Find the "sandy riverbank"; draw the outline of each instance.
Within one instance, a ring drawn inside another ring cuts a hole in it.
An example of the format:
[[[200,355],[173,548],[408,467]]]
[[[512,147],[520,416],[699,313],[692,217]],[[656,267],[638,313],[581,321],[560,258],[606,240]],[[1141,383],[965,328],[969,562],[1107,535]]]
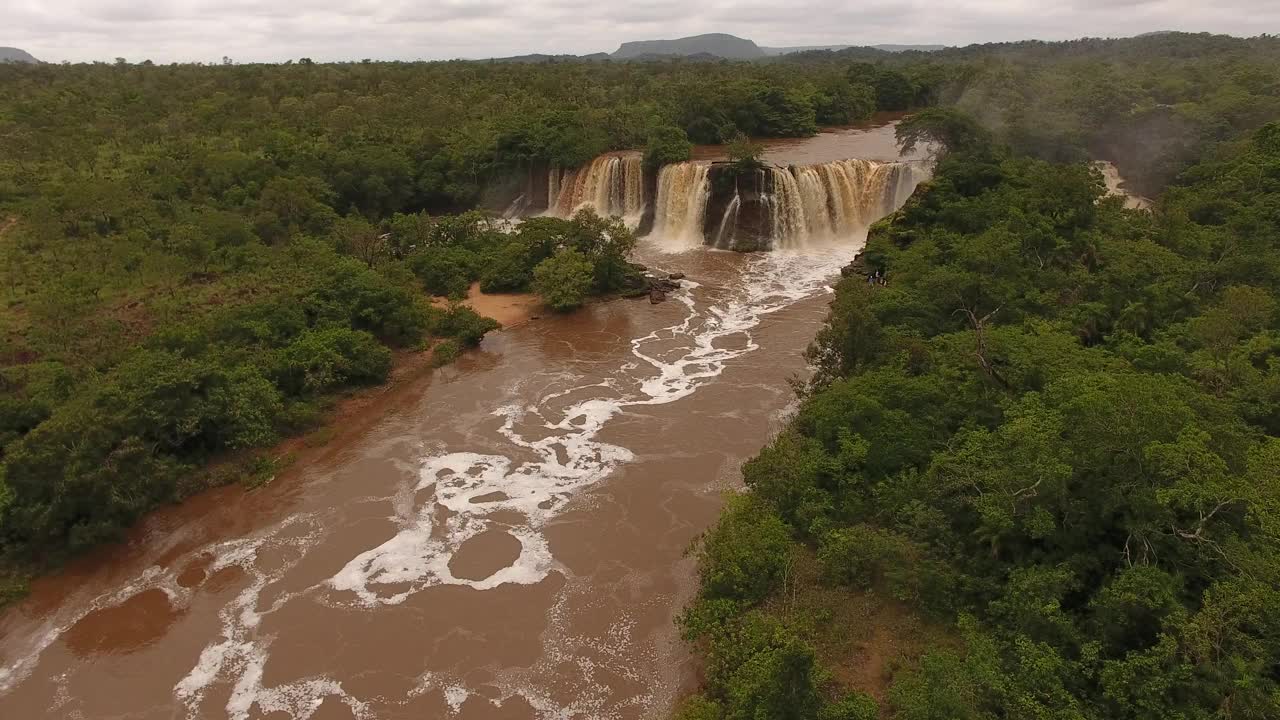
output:
[[[497,320],[505,328],[511,328],[529,321],[539,315],[542,310],[541,299],[534,293],[494,294],[486,294],[481,292],[478,281],[470,286],[467,297],[463,300],[463,304],[480,314]],[[433,304],[442,307],[449,305],[445,298],[434,298]]]

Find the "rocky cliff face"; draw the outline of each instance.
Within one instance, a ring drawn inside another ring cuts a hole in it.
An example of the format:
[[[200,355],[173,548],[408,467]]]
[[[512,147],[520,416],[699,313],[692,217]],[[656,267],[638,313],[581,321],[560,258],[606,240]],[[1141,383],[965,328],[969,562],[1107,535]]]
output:
[[[731,163],[716,163],[709,169],[710,192],[702,235],[707,244],[719,248],[746,252],[771,249],[773,234],[773,205],[772,174],[762,169],[741,171]]]

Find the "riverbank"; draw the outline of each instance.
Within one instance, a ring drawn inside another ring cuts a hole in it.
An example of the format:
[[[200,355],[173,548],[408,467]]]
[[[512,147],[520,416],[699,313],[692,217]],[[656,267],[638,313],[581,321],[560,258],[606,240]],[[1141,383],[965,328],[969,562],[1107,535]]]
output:
[[[252,493],[270,484],[291,482],[316,466],[333,460],[375,426],[379,420],[425,392],[430,373],[463,357],[437,354],[438,341],[423,349],[395,351],[386,381],[377,385],[351,388],[330,398],[321,418],[309,428],[280,440],[271,447],[233,453],[216,459],[194,472],[176,499],[150,512],[118,542],[93,550],[62,565],[38,567],[0,561],[0,612],[24,598],[43,580],[64,575],[77,578],[97,565],[109,562],[125,547],[149,534],[147,519],[175,509],[208,493]],[[509,293],[487,294],[480,291],[479,283],[473,283],[461,304],[502,324],[498,332],[519,327],[542,316],[542,300],[534,293]],[[620,294],[589,298],[591,306],[624,298]],[[445,309],[450,304],[445,298],[432,298],[432,304]]]
[[[641,240],[632,259],[652,267],[625,304],[594,298],[570,315],[537,313],[530,300],[470,295],[467,308],[505,307],[507,328],[437,373],[402,372],[403,385],[352,393],[352,404],[329,408],[323,428],[279,448],[254,491],[233,485],[204,492],[150,514],[118,546],[36,583],[31,598],[0,616],[0,692],[7,705],[39,717],[53,698],[67,698],[57,712],[167,717],[173,714],[250,716],[303,707],[307,716],[399,716],[468,718],[605,715],[627,720],[666,715],[677,697],[695,688],[697,669],[677,634],[676,618],[694,592],[695,572],[686,548],[715,518],[744,461],[778,430],[793,397],[789,380],[806,374],[805,349],[827,315],[828,287],[857,239],[798,252],[739,254]],[[111,695],[99,695],[105,654],[110,654]]]
[[[593,302],[571,315],[552,315],[495,334],[436,374],[426,353],[401,355],[389,384],[352,393],[328,411],[323,428],[270,450],[293,459],[259,488],[219,487],[151,513],[122,541],[35,582],[31,598],[0,616],[0,671],[9,671],[5,701],[16,708],[44,708],[59,682],[76,694],[65,709],[101,706],[91,689],[104,652],[112,654],[112,673],[132,689],[122,703],[146,717],[189,702],[196,715],[217,714],[246,663],[266,663],[261,682],[243,691],[264,713],[282,694],[296,692],[327,706],[343,703],[306,678],[333,677],[350,697],[371,703],[383,715],[443,716],[458,697],[458,717],[490,717],[499,701],[505,717],[528,717],[588,695],[604,707],[667,708],[676,689],[689,686],[692,669],[667,653],[682,657],[672,623],[691,572],[683,550],[719,509],[720,484],[774,427],[775,413],[790,401],[785,378],[803,369],[802,349],[824,314],[821,287],[837,263],[829,260],[701,252],[679,258],[692,296],[678,302]],[[483,485],[454,500],[452,485],[421,487],[425,464],[499,457],[516,458],[507,472],[459,473]],[[399,561],[401,547],[430,566],[406,565],[403,583],[377,568]],[[584,675],[557,663],[565,656],[602,670]],[[522,409],[507,429],[494,411]],[[200,681],[201,694],[175,696],[175,689]],[[426,669],[432,674],[419,691],[411,680]],[[449,547],[413,549],[437,537]],[[411,636],[421,641],[400,645],[386,638]],[[597,485],[625,455],[608,485]],[[376,660],[386,671],[360,674]],[[418,536],[428,522],[438,531]],[[665,269],[667,255],[651,257]],[[435,649],[424,661],[423,643]]]
[[[394,353],[387,381],[377,385],[350,389],[330,399],[328,407],[316,423],[301,432],[283,438],[271,447],[226,454],[193,471],[175,499],[150,511],[117,542],[99,547],[61,564],[42,565],[0,560],[0,612],[22,600],[45,581],[57,584],[60,577],[74,578],[88,574],[96,566],[111,562],[127,547],[150,533],[148,520],[191,502],[208,493],[252,493],[263,487],[300,474],[310,467],[340,453],[341,449],[369,430],[386,411],[401,401],[396,397],[439,367],[433,347],[422,350],[405,350]]]
[[[516,327],[540,316],[544,305],[541,300],[535,293],[505,293],[487,294],[480,291],[480,282],[474,282],[469,287],[467,297],[462,301],[463,305],[486,317],[496,320],[505,329]],[[431,301],[438,307],[447,307],[450,302],[446,299],[436,297]]]

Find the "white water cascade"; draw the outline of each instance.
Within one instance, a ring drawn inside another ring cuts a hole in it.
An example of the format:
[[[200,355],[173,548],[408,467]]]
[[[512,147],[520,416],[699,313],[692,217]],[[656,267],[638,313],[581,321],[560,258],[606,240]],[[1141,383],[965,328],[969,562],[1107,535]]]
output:
[[[620,216],[631,224],[635,224],[644,210],[644,191],[642,157],[639,152],[605,154],[594,159],[590,164],[578,169],[551,168],[548,179],[548,214],[560,217],[570,217],[580,209],[589,208],[602,216]]]
[[[741,206],[741,195],[735,186],[734,196],[728,204],[717,226],[716,232],[711,243],[718,248],[728,248],[726,230],[731,234],[737,223]]]
[[[786,249],[856,237],[876,221],[900,208],[929,173],[927,164],[911,162],[882,162],[852,159],[812,165],[787,167],[767,166],[751,174],[726,179],[732,183],[711,182],[713,176],[723,168],[694,162],[664,166],[659,177],[652,234],[674,250],[705,244],[724,249]],[[712,217],[707,217],[709,207],[714,208]]]
[[[811,241],[833,240],[853,235],[901,207],[927,175],[927,169],[919,163],[886,163],[857,159],[851,159],[817,165],[769,168],[773,211],[773,234],[776,248],[800,247]]]
[[[710,193],[707,164],[690,162],[667,165],[661,169],[658,180],[654,222],[651,234],[672,246],[695,247],[703,243],[703,225]]]

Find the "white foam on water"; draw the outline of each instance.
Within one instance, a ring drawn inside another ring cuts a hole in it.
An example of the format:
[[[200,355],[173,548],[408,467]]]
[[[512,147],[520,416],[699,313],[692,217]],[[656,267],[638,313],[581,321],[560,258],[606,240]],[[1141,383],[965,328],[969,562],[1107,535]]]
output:
[[[461,708],[470,695],[470,693],[466,688],[459,685],[452,685],[444,689],[444,694],[446,702],[452,713],[456,714]]]
[[[195,665],[173,688],[175,696],[186,708],[188,719],[210,715],[203,705],[208,689],[220,681],[235,681],[225,708],[227,717],[237,720],[247,720],[256,705],[260,713],[283,712],[295,720],[309,719],[328,697],[336,697],[347,706],[358,720],[374,717],[368,705],[346,693],[339,681],[324,676],[303,678],[269,688],[262,684],[263,672],[268,657],[271,638],[259,636],[258,631],[263,616],[274,612],[306,592],[281,594],[266,608],[261,607],[263,590],[289,573],[309,548],[324,535],[324,524],[316,518],[303,514],[291,516],[259,535],[221,543],[210,548],[215,557],[206,571],[211,574],[236,566],[248,576],[250,583],[219,611],[222,637],[204,647]],[[269,572],[261,568],[257,558],[265,550],[277,550],[283,547],[300,550],[292,560],[283,561]]]
[[[630,341],[633,360],[626,361],[604,380],[546,392],[537,404],[509,403],[491,411],[503,421],[499,431],[513,447],[529,452],[537,459],[517,462],[506,455],[468,451],[447,452],[424,458],[412,496],[426,495],[408,512],[400,508],[392,518],[399,526],[396,536],[356,556],[327,582],[333,590],[353,594],[356,603],[367,607],[400,604],[419,590],[438,585],[464,585],[483,590],[507,583],[533,584],[557,568],[541,529],[577,494],[601,481],[620,465],[634,459],[629,449],[600,441],[597,436],[613,418],[633,407],[669,404],[689,396],[723,372],[730,361],[759,348],[751,332],[767,316],[804,299],[826,291],[836,268],[849,257],[850,247],[846,244],[804,253],[775,252],[746,258],[746,267],[730,299],[709,305],[700,304],[697,282],[688,281],[671,297],[686,309],[680,321]],[[482,580],[457,579],[449,569],[449,561],[465,541],[492,527],[501,527],[521,541],[521,552],[513,564]],[[525,519],[522,525],[510,526],[512,511]],[[498,493],[503,498],[479,503],[472,500]],[[487,516],[503,511],[503,523],[492,523]],[[587,396],[562,407],[561,398]],[[440,527],[441,508],[448,510]],[[737,337],[736,343],[716,342]]]
[[[751,333],[768,315],[821,292],[852,249],[847,244],[825,253],[812,250],[803,255],[777,252],[750,257],[728,300],[705,303],[691,281],[671,298],[685,310],[678,322],[631,341],[630,355],[606,379],[575,386],[572,371],[561,374],[534,404],[509,403],[492,411],[501,421],[500,434],[513,446],[512,456],[530,455],[535,459],[519,461],[491,450],[443,452],[423,458],[417,482],[387,499],[398,532],[391,539],[352,558],[337,574],[315,587],[274,596],[264,608],[264,590],[283,579],[326,533],[325,519],[304,514],[290,516],[254,535],[209,546],[208,575],[236,566],[244,572],[248,584],[219,611],[220,634],[203,648],[193,667],[172,689],[189,718],[217,715],[204,705],[210,689],[219,684],[232,687],[224,714],[237,720],[256,712],[281,712],[296,720],[308,719],[327,698],[337,698],[359,719],[374,717],[373,700],[352,698],[338,680],[323,676],[303,678],[269,688],[262,683],[272,637],[261,635],[262,619],[300,596],[348,605],[337,591],[350,592],[356,606],[394,605],[432,584],[459,584],[483,590],[506,584],[535,584],[561,568],[552,556],[542,528],[573,498],[634,458],[631,450],[596,439],[607,423],[630,408],[675,402],[691,394],[724,371],[730,361],[758,348]],[[195,591],[176,583],[182,568],[151,566],[127,584],[55,616],[24,638],[6,637],[6,644],[24,648],[16,660],[0,669],[0,697],[30,674],[43,652],[86,614],[119,604],[146,590],[160,588],[177,610],[188,606]],[[458,579],[451,574],[448,563],[463,542],[496,525],[488,516],[504,510],[502,528],[521,544],[518,560],[481,581]],[[593,661],[564,652],[553,657],[573,662],[582,670],[584,692],[566,708],[557,705],[543,686],[513,680],[496,704],[519,694],[536,708],[540,717],[611,716],[604,680],[596,682]],[[569,646],[592,647],[607,660],[609,672],[627,676],[635,652],[623,618],[605,647],[591,640],[568,638],[567,626],[551,636],[570,639]],[[471,693],[460,677],[438,685],[455,712]],[[475,504],[474,499],[500,492],[502,498]],[[514,512],[525,520],[520,525],[507,522]],[[629,706],[650,702],[638,697]],[[271,563],[257,560],[268,552]]]

